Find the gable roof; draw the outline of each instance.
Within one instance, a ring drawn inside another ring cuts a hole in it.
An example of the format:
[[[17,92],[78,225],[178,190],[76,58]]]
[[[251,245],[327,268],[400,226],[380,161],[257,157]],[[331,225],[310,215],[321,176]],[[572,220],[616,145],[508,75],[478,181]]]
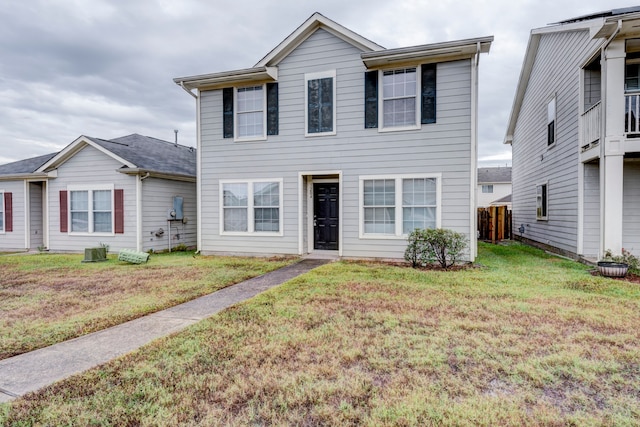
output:
[[[256,64],[255,67],[268,66],[277,66],[280,61],[284,58],[316,31],[321,28],[338,37],[348,43],[363,51],[373,51],[384,50],[383,47],[363,37],[319,13],[316,12],[291,34]]]
[[[606,39],[614,34],[618,26],[624,22],[640,19],[640,6],[609,10],[605,12],[600,12],[566,20],[558,23],[531,30],[530,36],[526,50],[516,91],[503,144],[512,144],[513,135],[533,66],[542,34],[570,31],[589,31],[593,39],[602,38],[602,45],[606,44]],[[633,21],[630,25],[637,25]]]
[[[16,177],[20,175],[30,175],[35,173],[37,169],[57,154],[58,153],[52,153],[43,155],[18,161],[2,165],[0,165],[0,176],[5,177],[10,177],[8,176]]]
[[[316,12],[263,58],[252,68],[191,76],[174,78],[173,81],[193,96],[197,96],[190,90],[197,89],[218,89],[236,84],[259,83],[278,81],[278,64],[296,48],[318,30],[322,29],[359,49],[364,65],[369,69],[384,66],[422,62],[434,62],[464,58],[468,58],[478,53],[487,53],[493,40],[493,36],[479,38],[393,49],[386,49]]]
[[[487,183],[511,183],[512,171],[512,167],[488,167],[486,168],[478,168],[477,173],[477,180],[478,184]]]
[[[133,134],[109,140],[81,136],[43,164],[36,171],[45,172],[56,168],[65,162],[86,146],[91,146],[123,164],[119,172],[131,174],[149,173],[156,176],[196,179],[196,152],[195,148],[172,143],[158,139],[137,134]]]
[[[501,198],[497,199],[492,202],[491,201],[491,205],[497,205],[507,203],[511,203],[512,201],[512,194],[509,194]]]

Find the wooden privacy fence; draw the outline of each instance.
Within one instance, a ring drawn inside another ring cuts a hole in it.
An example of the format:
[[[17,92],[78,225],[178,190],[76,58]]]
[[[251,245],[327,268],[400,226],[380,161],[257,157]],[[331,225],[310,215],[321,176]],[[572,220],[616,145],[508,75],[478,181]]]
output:
[[[478,208],[478,239],[483,240],[490,241],[494,243],[501,240],[507,239],[511,239],[512,235],[511,212],[507,208],[507,206],[492,206],[487,208]]]

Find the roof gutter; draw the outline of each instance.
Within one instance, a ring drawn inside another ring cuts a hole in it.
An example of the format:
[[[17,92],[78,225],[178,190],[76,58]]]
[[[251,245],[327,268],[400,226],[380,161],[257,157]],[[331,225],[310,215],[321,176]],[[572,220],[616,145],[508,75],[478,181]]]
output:
[[[146,169],[136,168],[122,168],[116,170],[117,172],[128,175],[136,175],[141,176],[141,180],[151,177],[164,179],[177,180],[175,181],[196,182],[196,175],[170,173],[159,171],[155,171]]]
[[[180,81],[179,84],[180,87],[189,94],[196,99],[198,99],[198,96],[192,92],[192,91],[185,87],[184,82],[185,81]]]

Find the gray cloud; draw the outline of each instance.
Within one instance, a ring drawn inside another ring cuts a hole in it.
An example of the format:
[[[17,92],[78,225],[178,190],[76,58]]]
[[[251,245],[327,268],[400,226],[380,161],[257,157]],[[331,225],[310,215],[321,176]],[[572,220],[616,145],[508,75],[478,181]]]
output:
[[[0,10],[0,110],[0,164],[59,150],[82,134],[105,138],[117,137],[134,132],[169,140],[173,140],[173,129],[179,129],[181,143],[195,146],[195,105],[193,100],[171,81],[175,77],[250,67],[265,55],[313,13],[317,11],[377,43],[389,48],[489,35],[496,35],[491,54],[482,56],[480,67],[479,156],[482,166],[510,163],[510,148],[502,143],[530,29],[575,16],[626,5],[601,0],[541,1],[440,1],[400,0],[392,2],[378,0],[358,1],[329,0],[318,2],[294,0],[271,1],[239,0],[232,2],[204,2],[196,0],[140,0],[127,2],[96,0],[89,2],[78,0],[9,0]]]

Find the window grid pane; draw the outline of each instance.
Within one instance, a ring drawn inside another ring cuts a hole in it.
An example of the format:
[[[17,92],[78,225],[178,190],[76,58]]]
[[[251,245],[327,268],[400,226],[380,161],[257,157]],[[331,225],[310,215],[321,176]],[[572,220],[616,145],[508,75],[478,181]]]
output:
[[[403,179],[403,233],[407,234],[418,228],[423,229],[436,227],[436,207],[437,203],[436,184],[436,179],[432,178],[417,178],[413,179]]]
[[[395,179],[378,179],[374,180],[365,180],[363,184],[364,218],[364,232],[378,234],[395,234]]]
[[[416,77],[417,73],[415,68],[387,71],[383,72],[383,127],[412,126],[416,124],[416,98],[417,82]]]
[[[263,122],[264,116],[264,98],[262,86],[242,88],[237,89],[237,107],[238,133],[239,137],[263,136],[264,130]]]
[[[254,232],[279,232],[279,214],[280,192],[280,184],[277,182],[258,182],[253,184],[254,216]]]
[[[224,207],[224,231],[231,232],[244,232],[248,231],[248,227],[247,208],[228,208]]]

